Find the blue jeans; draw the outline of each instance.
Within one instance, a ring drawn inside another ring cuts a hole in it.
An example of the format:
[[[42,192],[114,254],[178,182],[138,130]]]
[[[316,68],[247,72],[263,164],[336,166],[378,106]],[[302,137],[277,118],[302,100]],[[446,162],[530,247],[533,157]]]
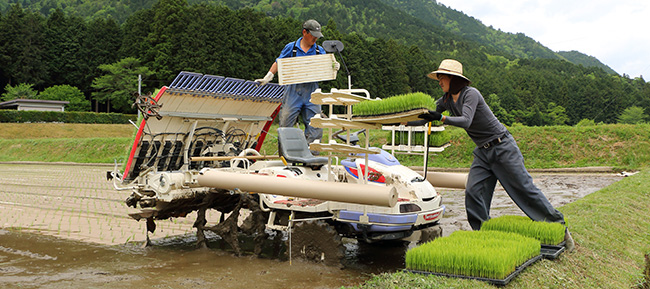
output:
[[[280,127],[292,127],[296,124],[299,114],[301,117],[305,125],[305,137],[308,143],[321,138],[323,133],[322,129],[310,126],[310,119],[315,115],[321,112],[321,106],[310,102],[311,94],[314,91],[318,88],[318,83],[303,83],[301,84],[297,84],[289,85],[286,87],[279,119]]]
[[[473,230],[479,230],[483,222],[489,219],[490,206],[497,180],[501,183],[509,196],[528,217],[535,221],[559,222],[564,224],[563,214],[554,208],[539,188],[534,185],[532,177],[525,168],[523,156],[513,137],[508,133],[501,142],[488,148],[476,147],[473,152],[474,159],[469,172],[465,200],[468,221]]]

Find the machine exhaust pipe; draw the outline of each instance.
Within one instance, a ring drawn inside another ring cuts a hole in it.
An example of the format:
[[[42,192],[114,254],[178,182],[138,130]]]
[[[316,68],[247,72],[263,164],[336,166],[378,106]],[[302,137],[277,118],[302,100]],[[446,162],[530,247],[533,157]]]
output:
[[[196,179],[199,186],[216,188],[230,190],[238,189],[244,191],[256,193],[272,194],[293,197],[318,199],[322,200],[388,207],[392,207],[396,204],[398,197],[396,189],[392,187],[362,184],[331,182],[275,177],[252,174],[244,174],[205,169],[200,172]]]

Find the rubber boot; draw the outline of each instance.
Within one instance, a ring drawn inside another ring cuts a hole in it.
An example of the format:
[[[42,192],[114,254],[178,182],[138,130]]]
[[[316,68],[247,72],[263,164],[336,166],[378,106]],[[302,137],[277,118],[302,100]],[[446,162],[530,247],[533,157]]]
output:
[[[572,252],[575,248],[575,242],[571,235],[567,227],[565,230],[565,237],[564,239],[565,243],[565,247],[567,251],[568,252]]]

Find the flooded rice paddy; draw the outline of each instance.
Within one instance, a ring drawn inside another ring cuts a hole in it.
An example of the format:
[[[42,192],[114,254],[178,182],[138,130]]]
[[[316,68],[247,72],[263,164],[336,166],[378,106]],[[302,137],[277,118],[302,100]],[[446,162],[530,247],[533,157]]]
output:
[[[370,278],[373,273],[396,271],[404,267],[405,246],[359,244],[353,240],[345,239],[346,255],[343,268],[335,268],[276,257],[278,253],[269,239],[261,258],[251,255],[236,257],[217,235],[209,235],[209,250],[194,249],[195,235],[192,225],[196,216],[168,221],[158,221],[156,233],[150,235],[155,246],[144,248],[140,247],[145,239],[145,224],[131,219],[127,214],[134,211],[122,202],[131,192],[117,192],[105,178],[106,172],[112,167],[83,165],[0,164],[0,271],[0,288],[182,288],[193,287],[216,288],[334,288],[359,284]],[[560,206],[583,197],[620,179],[616,174],[534,174],[535,182],[545,193],[554,206]],[[469,230],[465,216],[463,190],[441,190],[443,202],[448,208],[442,222],[444,236],[458,229]],[[492,217],[507,214],[522,214],[499,186],[492,201]],[[245,237],[242,248],[252,252],[253,245]],[[217,222],[218,214],[208,215],[208,222]]]

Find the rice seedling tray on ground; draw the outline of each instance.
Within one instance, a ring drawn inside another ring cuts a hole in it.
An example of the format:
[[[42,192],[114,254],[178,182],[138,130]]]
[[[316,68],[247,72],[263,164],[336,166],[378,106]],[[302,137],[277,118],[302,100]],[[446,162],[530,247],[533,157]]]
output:
[[[563,242],[557,245],[553,245],[541,244],[541,256],[546,259],[550,259],[552,260],[557,258],[566,250],[565,246],[565,242],[563,240]]]
[[[364,122],[386,124],[395,123],[410,122],[408,121],[422,120],[418,116],[422,114],[428,113],[428,109],[424,108],[418,108],[412,110],[394,113],[376,115],[352,116],[351,120],[355,121]]]
[[[480,277],[471,276],[465,275],[457,275],[445,273],[432,272],[415,270],[404,269],[405,272],[416,273],[414,274],[433,275],[454,278],[470,279],[475,280],[483,281],[499,286],[505,286],[520,273],[527,267],[531,265],[537,261],[542,258],[542,255],[538,255],[531,258],[519,266],[511,273],[503,279],[499,279]]]
[[[558,244],[564,241],[566,228],[562,224],[558,223],[538,221],[534,221],[527,217],[514,215],[506,215],[490,219],[483,223],[480,230],[487,230],[511,232],[537,239],[543,244]]]

